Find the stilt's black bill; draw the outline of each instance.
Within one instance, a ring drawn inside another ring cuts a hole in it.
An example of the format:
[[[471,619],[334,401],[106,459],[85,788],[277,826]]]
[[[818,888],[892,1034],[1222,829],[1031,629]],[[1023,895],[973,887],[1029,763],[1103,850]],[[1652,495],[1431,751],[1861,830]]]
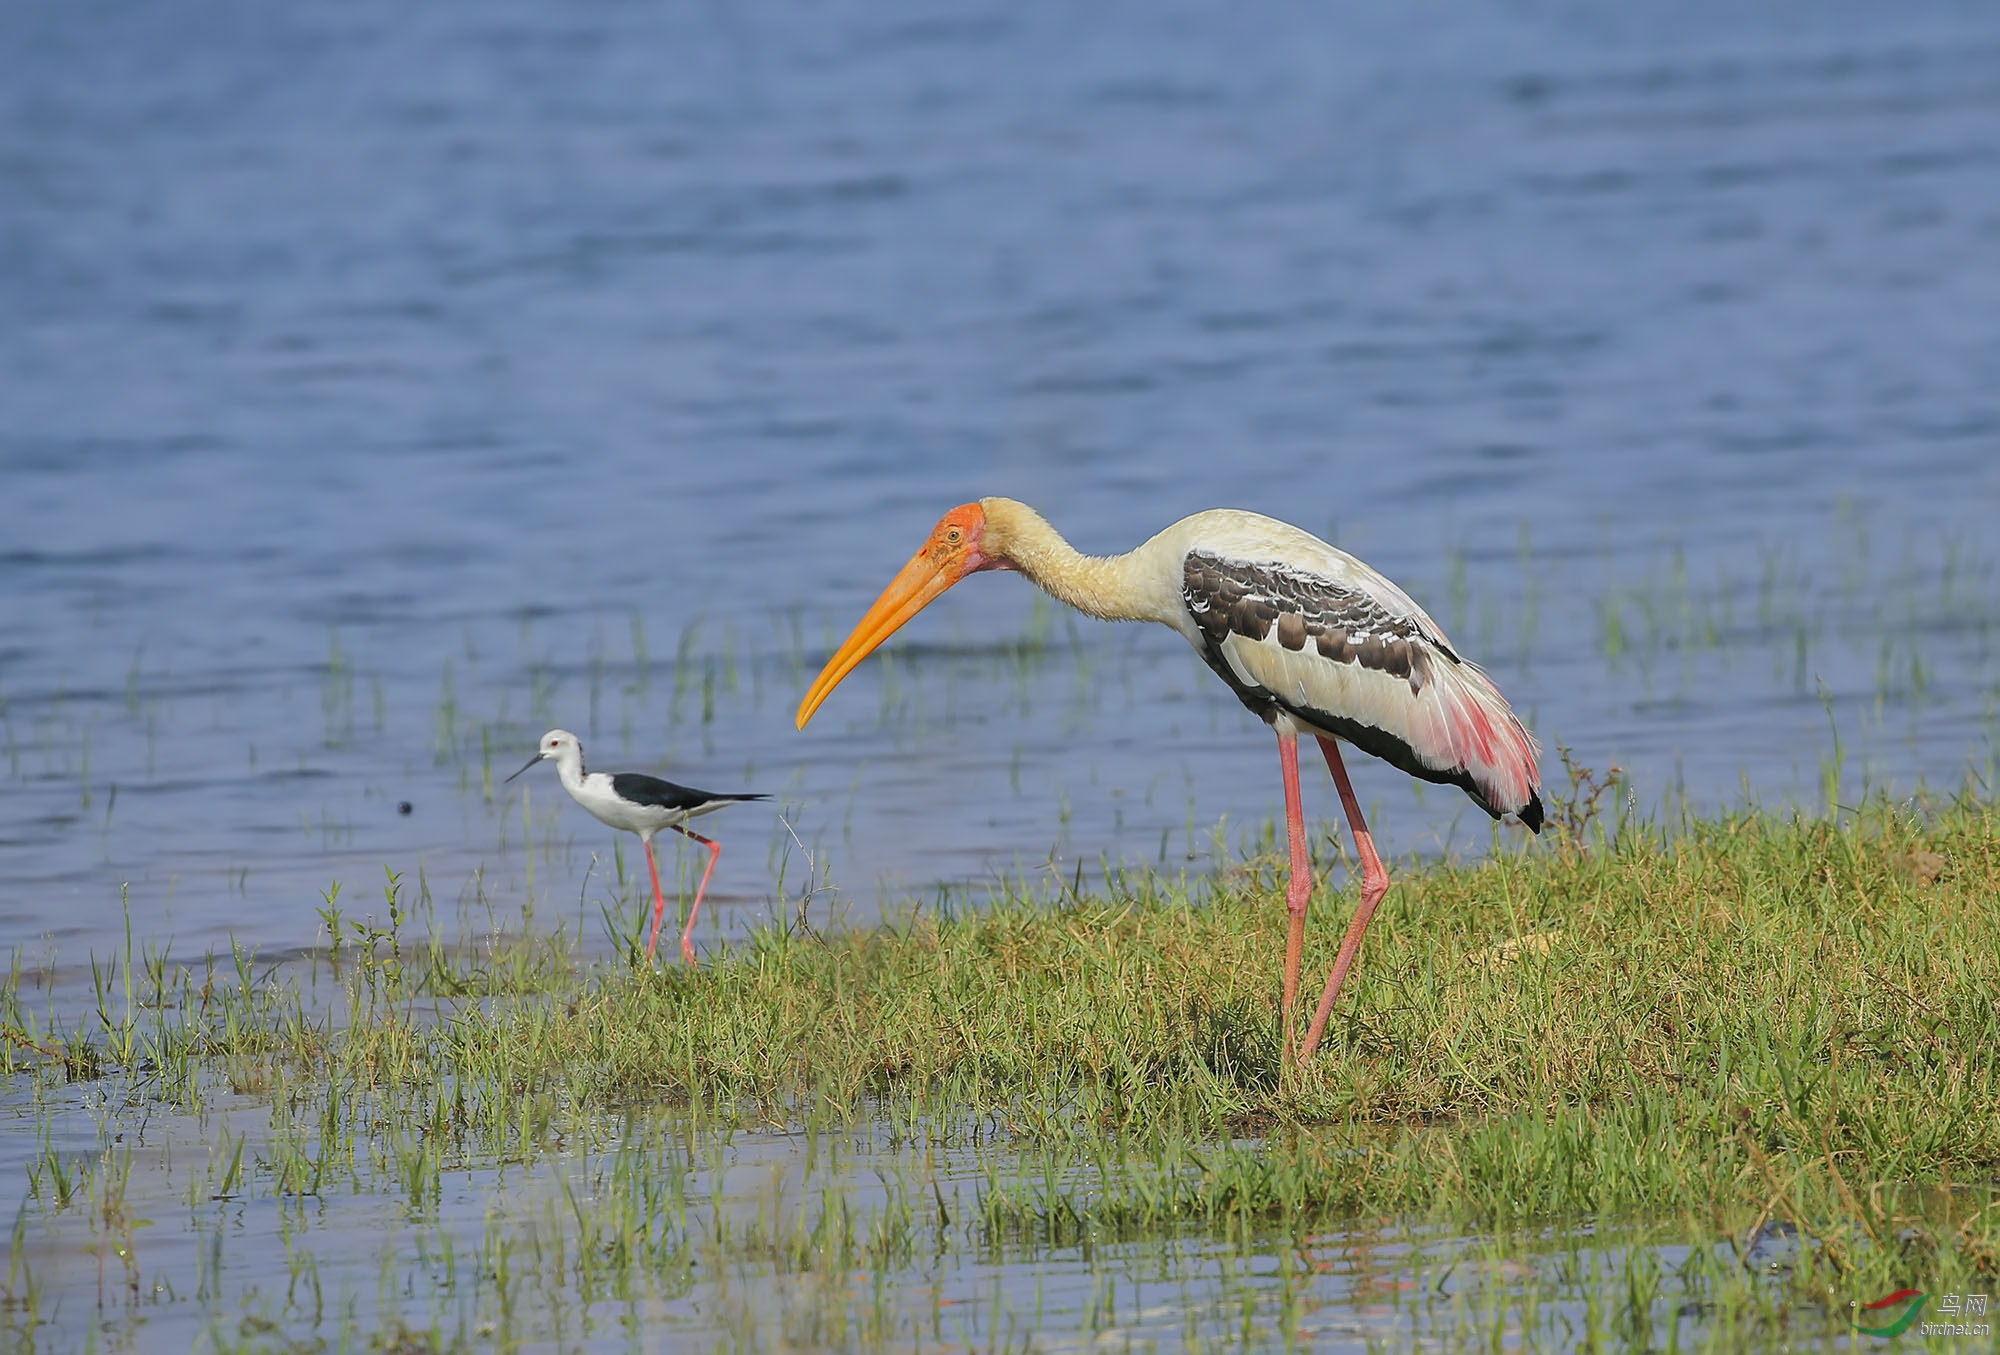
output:
[[[528,763],[505,779],[502,783],[510,782],[541,761],[544,755],[538,752]]]

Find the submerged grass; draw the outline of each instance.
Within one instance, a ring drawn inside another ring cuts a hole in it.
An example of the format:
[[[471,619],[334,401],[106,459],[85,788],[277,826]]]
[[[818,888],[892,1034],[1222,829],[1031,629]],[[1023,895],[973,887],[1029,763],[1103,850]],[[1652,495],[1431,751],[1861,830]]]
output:
[[[1281,1242],[1309,1276],[1320,1242],[1394,1221],[1463,1235],[1625,1227],[1692,1246],[1671,1289],[1713,1344],[1784,1333],[1800,1313],[1838,1330],[1848,1302],[1909,1284],[1983,1292],[2000,1278],[1998,1052],[2000,1048],[2000,811],[1963,798],[1935,804],[1877,802],[1831,819],[1744,812],[1679,831],[1566,832],[1537,849],[1403,871],[1378,918],[1318,1060],[1295,1075],[1280,1068],[1276,992],[1284,922],[1277,862],[1256,860],[1202,881],[1113,872],[1101,892],[1000,890],[980,907],[927,907],[890,926],[826,936],[771,927],[689,969],[582,960],[570,940],[528,936],[469,952],[400,935],[399,880],[388,879],[389,927],[330,924],[337,944],[305,974],[264,973],[245,955],[189,970],[151,952],[102,965],[95,1013],[65,1024],[27,1011],[17,975],[0,994],[0,1063],[53,1105],[65,1085],[102,1085],[105,1101],[209,1116],[223,1102],[268,1106],[268,1126],[248,1139],[225,1132],[185,1171],[187,1204],[258,1194],[284,1203],[360,1191],[398,1200],[409,1219],[437,1218],[447,1174],[583,1158],[531,1245],[557,1246],[580,1294],[672,1293],[751,1265],[782,1275],[873,1273],[878,1287],[947,1248],[1071,1247],[1187,1233]],[[904,1153],[1000,1142],[1012,1166],[987,1166],[970,1203],[916,1167],[867,1209],[835,1196],[697,1227],[680,1172],[731,1127],[782,1126],[803,1140],[866,1121]],[[131,1244],[129,1143],[68,1155],[48,1131],[30,1170],[29,1202],[47,1214],[89,1210],[113,1257]],[[1643,1249],[1614,1266],[1623,1344],[1661,1340],[1659,1252]],[[1351,896],[1329,865],[1307,963],[1329,965]],[[903,1338],[881,1293],[874,1314],[839,1339],[862,1344]],[[1773,1237],[1797,1239],[1777,1298],[1757,1288]],[[503,1226],[473,1271],[490,1287],[523,1238]],[[31,1305],[32,1276],[15,1275],[7,1312]],[[684,1141],[659,1134],[662,1108],[678,1108]],[[1489,1313],[1453,1318],[1481,1341]]]

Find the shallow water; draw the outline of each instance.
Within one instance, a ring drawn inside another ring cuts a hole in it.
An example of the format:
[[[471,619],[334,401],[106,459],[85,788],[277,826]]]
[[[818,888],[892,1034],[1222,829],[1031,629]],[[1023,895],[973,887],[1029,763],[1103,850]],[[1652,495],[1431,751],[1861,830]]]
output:
[[[59,967],[117,925],[121,881],[145,930],[200,949],[232,935],[273,955],[312,943],[318,892],[393,866],[519,907],[521,802],[487,790],[555,723],[576,728],[597,760],[774,794],[855,917],[907,892],[1045,863],[1181,860],[1278,811],[1270,741],[1171,635],[1040,618],[1055,653],[1031,663],[1017,649],[1037,623],[1019,580],[978,579],[907,630],[900,666],[862,669],[802,736],[789,720],[806,677],[947,506],[990,491],[1031,499],[1086,549],[1116,550],[1203,506],[1256,507],[1334,537],[1403,582],[1487,665],[1548,744],[1630,771],[1638,805],[1819,798],[1837,730],[1848,793],[1991,776],[1996,733],[1994,512],[2000,505],[2000,22],[1982,6],[1737,11],[1733,6],[1285,12],[1032,11],[835,5],[779,14],[514,6],[214,6],[188,24],[142,7],[22,10],[0,21],[0,456],[10,503],[0,565],[0,926]],[[1369,766],[1359,785],[1398,850],[1480,849],[1490,829],[1463,799]],[[784,829],[761,807],[724,816],[714,932],[772,915]],[[537,781],[535,834],[561,846],[535,883],[572,900],[614,840]]]
[[[323,1340],[330,1348],[673,1349],[1274,1349],[1379,1350],[1744,1345],[1769,1337],[1748,1314],[1725,1319],[1713,1276],[1743,1267],[1727,1238],[1664,1236],[1638,1229],[1576,1228],[1472,1237],[1417,1223],[1372,1220],[1332,1234],[1277,1227],[1064,1228],[1061,1238],[997,1228],[981,1215],[982,1195],[1001,1183],[1042,1180],[1047,1158],[994,1126],[962,1125],[917,1134],[878,1119],[841,1131],[720,1130],[685,1116],[606,1118],[599,1136],[541,1164],[435,1159],[414,1191],[358,1154],[308,1193],[272,1192],[260,1106],[226,1095],[206,1117],[153,1116],[106,1160],[131,1164],[120,1191],[87,1182],[80,1195],[117,1204],[95,1225],[96,1204],[17,1220],[12,1249],[9,1325],[56,1349],[266,1349]],[[1731,1293],[1776,1292],[1797,1240],[1780,1237],[1750,1257],[1766,1280],[1744,1279]],[[1835,1315],[1799,1309],[1784,1324],[1791,1341],[1826,1345],[1847,1330]],[[85,1096],[55,1137],[96,1148],[88,1122],[104,1103]],[[1089,1191],[1092,1174],[1065,1167],[1059,1185]],[[628,1204],[644,1190],[651,1205],[635,1221]]]
[[[502,4],[12,7],[0,26],[0,937],[68,994],[125,927],[185,958],[238,943],[272,960],[323,942],[325,901],[380,918],[384,866],[476,930],[559,920],[606,946],[605,909],[629,928],[641,862],[538,775],[499,786],[553,724],[577,730],[594,760],[775,798],[708,821],[725,846],[700,943],[771,918],[855,919],[1004,871],[1072,879],[1111,860],[1193,870],[1259,845],[1279,802],[1270,740],[1171,634],[1072,619],[1006,577],[970,582],[849,679],[803,735],[791,717],[810,674],[948,506],[990,492],[1031,500],[1086,550],[1123,550],[1183,514],[1219,504],[1263,510],[1329,536],[1400,580],[1496,677],[1548,746],[1630,777],[1610,814],[1992,786],[2000,747],[2000,269],[2000,12],[1975,4],[1318,6],[1308,10],[979,6],[547,7]],[[1394,853],[1512,849],[1465,799],[1368,764],[1355,778]],[[1334,797],[1319,777],[1306,800],[1334,853]]]

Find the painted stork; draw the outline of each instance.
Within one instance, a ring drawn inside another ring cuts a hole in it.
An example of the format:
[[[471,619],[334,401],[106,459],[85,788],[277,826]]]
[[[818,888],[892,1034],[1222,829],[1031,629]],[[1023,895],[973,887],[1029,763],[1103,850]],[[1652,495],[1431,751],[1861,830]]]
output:
[[[1341,740],[1425,781],[1458,786],[1495,819],[1511,815],[1537,833],[1543,822],[1537,743],[1481,668],[1462,657],[1437,624],[1394,583],[1354,557],[1294,526],[1244,510],[1209,510],[1184,518],[1124,555],[1091,558],[1076,551],[1032,508],[1010,499],[990,497],[951,510],[827,662],[797,710],[801,730],[843,677],[921,609],[970,573],[1016,570],[1054,597],[1101,620],[1153,620],[1178,630],[1247,707],[1273,728],[1279,743],[1289,841],[1288,932],[1282,992],[1283,1046],[1290,1057],[1312,875],[1300,799],[1297,740],[1301,733],[1316,736],[1340,796],[1363,868],[1361,898],[1296,1059],[1311,1058],[1371,917],[1390,884],[1343,766]]]

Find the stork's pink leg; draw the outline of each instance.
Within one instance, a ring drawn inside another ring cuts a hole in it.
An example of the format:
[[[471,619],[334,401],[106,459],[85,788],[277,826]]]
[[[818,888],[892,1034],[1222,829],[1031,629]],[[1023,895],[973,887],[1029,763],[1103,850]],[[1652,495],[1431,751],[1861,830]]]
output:
[[[642,836],[654,891],[655,913],[646,953],[650,961],[654,954],[657,937],[663,917],[665,903],[651,835]]]
[[[1337,787],[1363,869],[1361,899],[1309,1027],[1299,1057],[1301,1063],[1312,1057],[1321,1039],[1332,1008],[1353,961],[1371,917],[1389,887],[1389,876],[1377,853],[1346,772],[1335,740],[1320,736],[1319,741]]]
[[[718,842],[674,824],[675,831],[690,839],[707,847],[710,853],[708,864],[702,876],[681,937],[681,950],[685,962],[690,965],[696,964],[696,955],[692,941],[692,935],[699,909],[707,886],[719,859],[720,850]]]
[[[1286,1059],[1291,1058],[1306,921],[1312,886],[1312,876],[1301,802],[1296,735],[1279,733],[1290,858],[1290,875],[1286,898],[1289,922],[1282,993],[1282,1039]]]

